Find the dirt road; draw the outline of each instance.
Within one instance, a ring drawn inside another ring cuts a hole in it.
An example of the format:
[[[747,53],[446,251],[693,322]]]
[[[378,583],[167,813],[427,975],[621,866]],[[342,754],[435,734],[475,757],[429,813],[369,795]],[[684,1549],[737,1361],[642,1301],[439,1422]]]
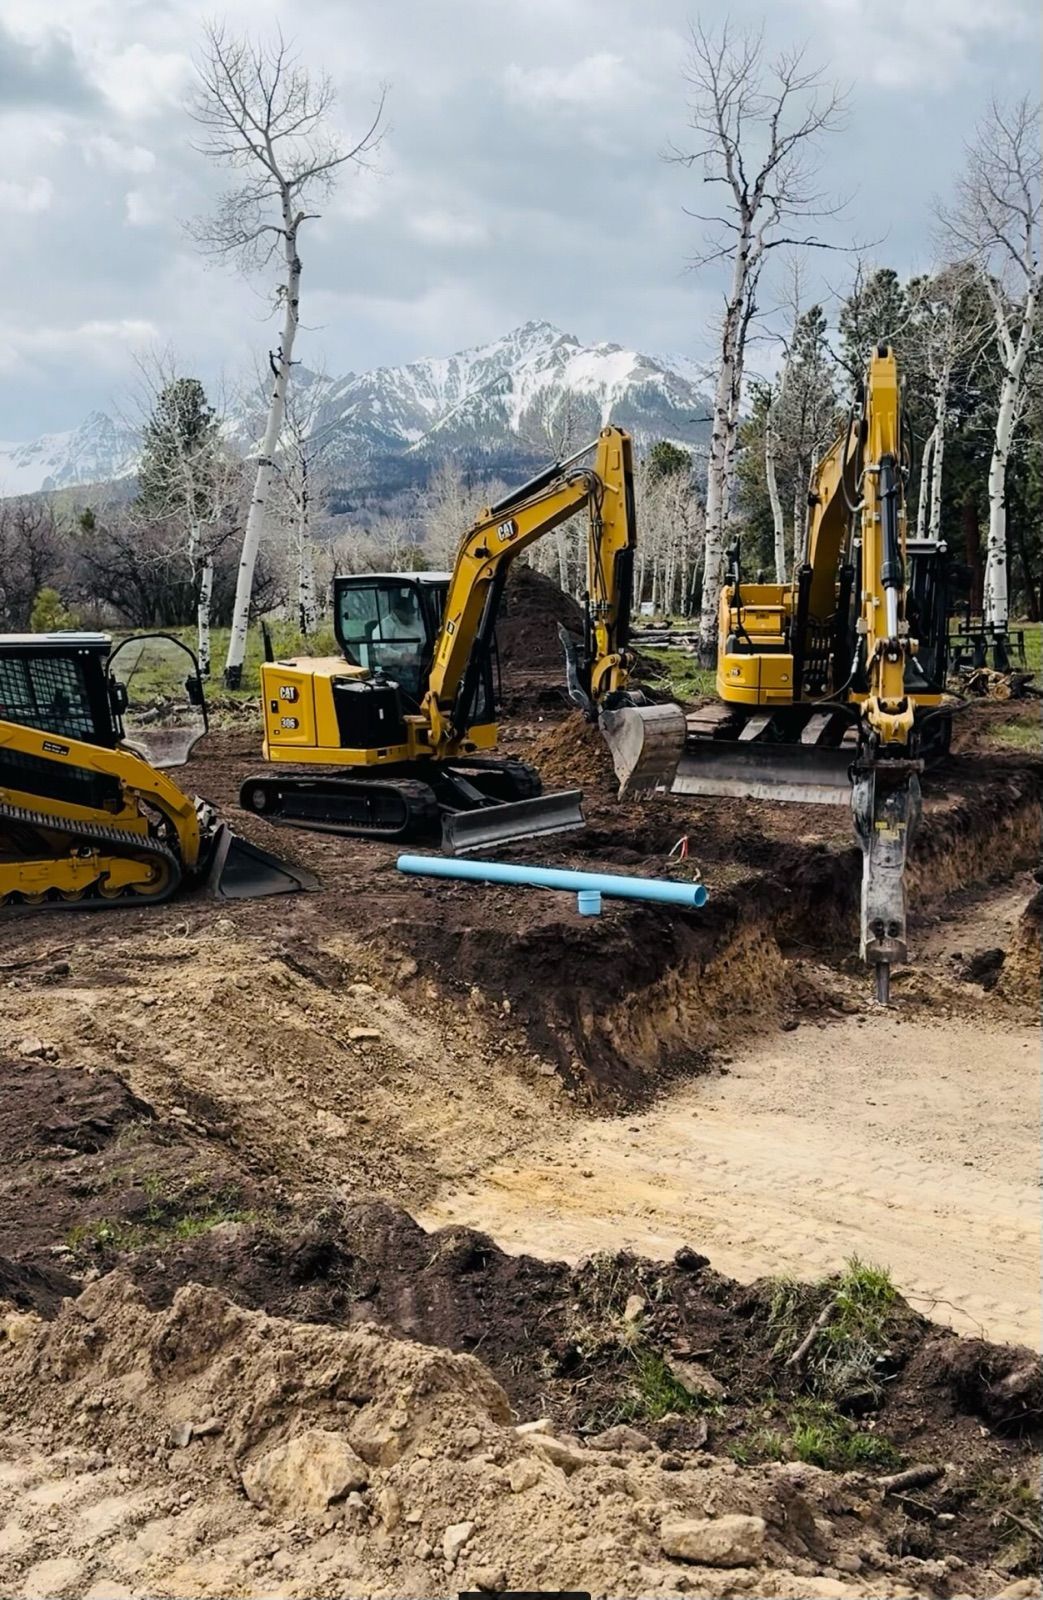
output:
[[[664,1258],[686,1243],[710,1255],[718,1269],[742,1280],[787,1272],[805,1279],[832,1270],[853,1253],[887,1266],[917,1308],[960,1329],[1038,1346],[1040,1335],[1039,1081],[1036,1029],[984,1030],[952,1019],[937,1023],[861,1017],[787,1033],[735,1054],[727,1074],[690,1083],[645,1115],[585,1123],[500,1161],[464,1188],[443,1193],[421,1219],[429,1226],[464,1220],[487,1231],[507,1249],[575,1257],[603,1249],[626,1248]]]

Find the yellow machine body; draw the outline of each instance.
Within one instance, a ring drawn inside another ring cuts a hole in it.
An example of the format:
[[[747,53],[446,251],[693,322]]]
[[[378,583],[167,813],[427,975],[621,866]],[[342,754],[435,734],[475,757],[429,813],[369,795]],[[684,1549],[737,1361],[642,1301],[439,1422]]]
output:
[[[165,900],[181,883],[207,877],[219,896],[237,898],[314,886],[314,881],[232,834],[208,803],[184,792],[163,769],[184,762],[207,726],[202,688],[193,652],[169,635],[136,636],[112,650],[107,634],[71,633],[0,635],[0,906],[53,906]],[[126,728],[140,713],[141,727]]]
[[[333,692],[334,680],[347,678],[366,679],[369,671],[346,663],[342,657],[324,657],[262,663],[261,672],[264,721],[263,755],[270,762],[338,766],[378,767],[437,758],[426,716],[404,716],[406,739],[370,748],[342,745]],[[491,751],[497,746],[497,723],[472,724],[458,744],[457,753],[468,754]]]

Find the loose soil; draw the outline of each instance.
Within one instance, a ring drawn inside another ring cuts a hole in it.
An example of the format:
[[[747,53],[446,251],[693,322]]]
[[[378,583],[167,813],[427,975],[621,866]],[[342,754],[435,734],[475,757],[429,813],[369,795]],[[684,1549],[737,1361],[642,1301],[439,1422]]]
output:
[[[503,649],[508,704],[504,748],[539,763],[547,784],[584,788],[588,829],[504,851],[515,859],[704,878],[712,893],[705,911],[675,916],[621,901],[585,920],[566,896],[404,879],[391,848],[272,828],[236,810],[238,786],[257,763],[257,732],[244,721],[209,736],[184,775],[245,833],[313,868],[318,894],[219,906],[193,895],[152,910],[29,914],[0,923],[0,1298],[11,1307],[0,1344],[0,1592],[20,1595],[433,1594],[493,1581],[609,1593],[995,1595],[1033,1569],[1031,1473],[1042,1402],[1031,1356],[990,1340],[1032,1342],[1039,1218],[1030,1155],[1039,1107],[1034,1044],[1039,1002],[1039,760],[995,742],[1010,707],[974,706],[959,728],[960,757],[931,778],[910,878],[913,964],[895,974],[893,1007],[875,1007],[853,949],[860,865],[844,810],[669,799],[620,805],[602,743],[561,697],[555,610],[522,579]],[[854,1253],[890,1267],[903,1290],[874,1392],[841,1396],[858,1433],[886,1441],[897,1463],[937,1462],[943,1476],[898,1497],[798,1461],[758,1464],[764,1434],[788,1433],[813,1381],[787,1360],[833,1291],[819,1281]],[[317,1521],[248,1504],[239,1475],[305,1427],[364,1440],[371,1481]],[[765,1556],[731,1574],[670,1559],[659,1540],[663,1520],[731,1512],[765,1517]],[[726,1398],[663,1415],[637,1380],[668,1358],[708,1366]],[[511,1416],[546,1419],[579,1463],[513,1434]],[[582,1442],[624,1419],[653,1443],[598,1453]],[[447,1568],[442,1534],[474,1520],[461,1559]],[[776,1278],[799,1278],[780,1330]],[[220,1425],[180,1444],[185,1423]]]

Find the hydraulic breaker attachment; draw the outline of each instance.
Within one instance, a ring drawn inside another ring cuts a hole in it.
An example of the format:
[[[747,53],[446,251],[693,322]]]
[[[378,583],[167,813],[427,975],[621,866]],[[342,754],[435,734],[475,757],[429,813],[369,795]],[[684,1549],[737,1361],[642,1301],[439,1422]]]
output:
[[[863,854],[860,939],[860,955],[875,971],[876,998],[883,1003],[889,999],[891,963],[907,960],[905,870],[907,855],[921,813],[920,762],[906,759],[879,762],[854,768],[852,807],[855,828]]]
[[[442,848],[447,854],[462,855],[493,845],[585,827],[581,791],[570,790],[540,795],[508,803],[494,803],[468,810],[452,811],[442,818]]]
[[[685,714],[677,704],[645,705],[631,703],[601,710],[599,717],[600,730],[610,752],[619,785],[618,798],[660,787],[670,788],[685,746],[687,728]]]

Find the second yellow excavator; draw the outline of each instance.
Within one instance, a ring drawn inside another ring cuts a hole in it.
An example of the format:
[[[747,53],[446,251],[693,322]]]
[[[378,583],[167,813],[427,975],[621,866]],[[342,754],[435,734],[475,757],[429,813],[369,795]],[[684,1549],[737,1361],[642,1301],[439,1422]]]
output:
[[[459,853],[518,838],[583,826],[578,791],[543,795],[538,772],[524,761],[496,759],[495,627],[510,564],[525,550],[580,511],[588,517],[584,638],[565,637],[569,694],[603,730],[624,793],[670,782],[685,741],[685,718],[678,705],[651,705],[629,682],[635,658],[628,645],[636,530],[631,439],[618,427],[606,427],[595,441],[487,508],[462,538],[452,572],[361,574],[334,581],[334,628],[342,656],[268,661],[261,668],[265,759],[271,765],[242,784],[241,805],[273,821],[344,834],[400,841],[423,837],[441,826],[443,848]]]
[[[881,343],[874,351],[846,428],[822,459],[811,478],[807,553],[790,584],[744,582],[736,549],[721,598],[717,686],[719,701],[689,718],[689,740],[671,789],[675,793],[850,804],[863,856],[861,951],[874,968],[878,997],[887,999],[891,964],[906,958],[905,860],[920,813],[919,776],[926,762],[948,750],[952,716],[944,695],[948,649],[948,566],[946,545],[907,537],[905,487],[910,458],[896,359],[890,347]]]

